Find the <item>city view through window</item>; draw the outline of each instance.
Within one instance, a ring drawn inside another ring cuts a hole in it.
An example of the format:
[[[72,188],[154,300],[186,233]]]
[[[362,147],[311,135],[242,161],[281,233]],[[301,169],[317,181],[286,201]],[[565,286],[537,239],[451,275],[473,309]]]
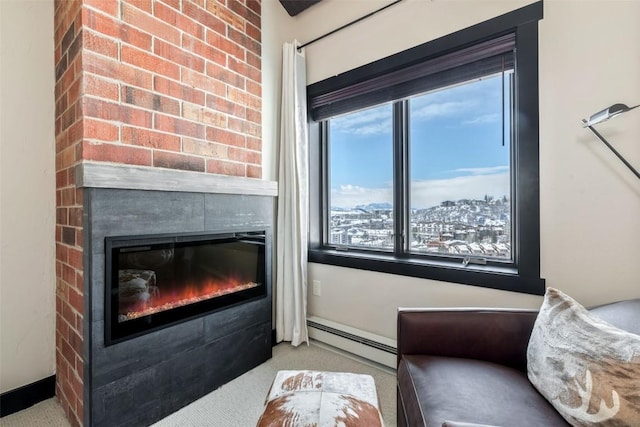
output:
[[[511,156],[510,117],[510,74],[496,75],[413,97],[408,102],[408,170],[403,171],[408,180],[408,252],[511,259],[511,245],[510,160]],[[332,118],[329,122],[329,224],[328,243],[332,245],[392,251],[394,247],[393,170],[393,104],[389,103]]]

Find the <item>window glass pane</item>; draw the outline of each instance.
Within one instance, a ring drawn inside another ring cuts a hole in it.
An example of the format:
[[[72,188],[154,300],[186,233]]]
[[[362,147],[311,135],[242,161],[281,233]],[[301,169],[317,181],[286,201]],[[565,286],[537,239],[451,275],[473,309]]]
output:
[[[410,252],[511,259],[511,203],[510,152],[511,148],[510,113],[511,109],[510,84],[511,72],[466,83],[415,97],[410,100],[409,156],[410,160],[410,207],[409,242]]]
[[[376,249],[393,250],[393,149],[392,126],[392,104],[386,104],[329,119],[328,155],[329,161],[329,227],[327,239],[330,245],[362,247]]]

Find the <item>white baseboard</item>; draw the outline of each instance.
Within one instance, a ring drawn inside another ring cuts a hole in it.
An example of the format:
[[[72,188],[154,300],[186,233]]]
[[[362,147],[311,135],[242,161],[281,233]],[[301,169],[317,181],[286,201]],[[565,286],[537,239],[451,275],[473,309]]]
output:
[[[388,367],[394,369],[396,368],[396,341],[379,335],[374,334],[332,321],[314,316],[307,317],[308,330],[310,338],[356,355],[363,358]]]

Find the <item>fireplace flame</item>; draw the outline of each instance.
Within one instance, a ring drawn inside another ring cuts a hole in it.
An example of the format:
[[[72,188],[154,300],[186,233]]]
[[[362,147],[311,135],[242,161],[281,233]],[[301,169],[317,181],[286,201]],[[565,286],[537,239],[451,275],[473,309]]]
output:
[[[171,291],[163,292],[162,288],[158,286],[149,286],[145,291],[140,293],[138,300],[132,303],[121,303],[119,312],[118,321],[122,322],[150,315],[210,299],[257,287],[261,284],[253,282],[242,283],[234,279],[227,279],[225,280],[211,280],[204,283],[195,284],[191,283],[187,284],[179,291]]]

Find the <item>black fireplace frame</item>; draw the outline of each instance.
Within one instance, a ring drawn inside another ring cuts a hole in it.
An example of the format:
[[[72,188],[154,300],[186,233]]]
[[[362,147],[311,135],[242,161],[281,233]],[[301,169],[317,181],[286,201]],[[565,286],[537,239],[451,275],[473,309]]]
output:
[[[105,254],[104,343],[105,347],[178,324],[244,303],[267,297],[267,284],[269,272],[267,248],[271,248],[270,234],[266,229],[246,230],[234,232],[186,233],[121,236],[105,236]],[[131,248],[155,245],[180,245],[186,243],[203,243],[208,241],[217,243],[236,242],[243,242],[257,245],[259,249],[258,253],[261,260],[256,267],[256,276],[263,279],[259,286],[239,291],[148,315],[121,323],[118,322],[117,288],[113,286],[112,278],[118,276],[118,266],[113,261],[115,251],[124,248]]]

